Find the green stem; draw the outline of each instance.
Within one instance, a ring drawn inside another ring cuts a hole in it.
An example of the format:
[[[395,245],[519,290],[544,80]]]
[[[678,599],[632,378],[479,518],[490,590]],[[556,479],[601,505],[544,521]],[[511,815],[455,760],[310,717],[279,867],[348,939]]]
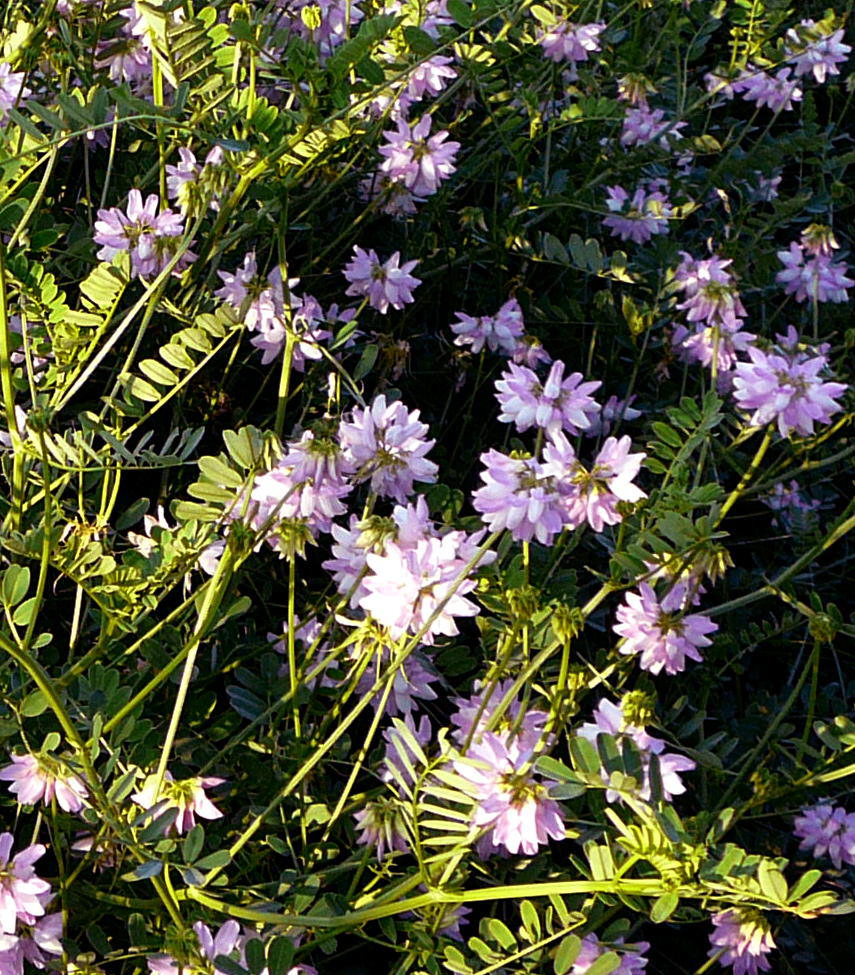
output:
[[[773,433],[773,428],[768,426],[756,453],[749,466],[742,476],[739,482],[723,504],[716,522],[716,527],[721,523],[729,511],[746,489],[763,459],[772,441]]]
[[[153,797],[153,803],[157,802],[183,710],[199,646],[207,633],[213,620],[231,576],[234,566],[234,558],[232,545],[228,544],[221,558],[210,587],[207,591],[193,632],[186,657],[182,676],[156,773]]]

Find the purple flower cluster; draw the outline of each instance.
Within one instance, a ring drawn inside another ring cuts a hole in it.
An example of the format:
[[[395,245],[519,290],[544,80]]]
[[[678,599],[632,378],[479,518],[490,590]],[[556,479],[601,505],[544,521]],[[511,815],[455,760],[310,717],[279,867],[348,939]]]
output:
[[[548,438],[544,451],[544,465],[548,474],[555,478],[560,487],[569,526],[574,528],[586,521],[595,532],[602,532],[605,525],[617,525],[623,518],[617,507],[622,502],[628,505],[635,504],[647,496],[634,482],[646,454],[642,452],[630,453],[632,444],[629,436],[607,438],[603,443],[590,468],[583,465],[562,432]]]
[[[316,539],[318,534],[330,532],[333,518],[346,513],[347,509],[341,500],[353,490],[348,477],[353,471],[353,465],[336,441],[315,436],[311,431],[305,431],[299,440],[288,444],[285,454],[271,470],[256,476],[250,492],[248,506],[243,498],[237,499],[230,510],[230,518],[235,519],[243,516],[245,507],[249,522],[271,546],[283,555],[290,555],[294,550],[301,551],[306,538]]]
[[[0,780],[11,782],[10,791],[21,805],[33,805],[40,801],[49,806],[55,798],[60,808],[69,813],[77,813],[83,808],[89,792],[81,778],[69,772],[52,756],[45,754],[11,754],[12,764],[0,769]]]
[[[668,222],[672,215],[672,207],[665,193],[667,182],[663,180],[652,180],[638,185],[631,197],[628,191],[619,185],[608,187],[606,205],[611,214],[603,219],[603,225],[611,230],[612,236],[619,236],[622,241],[631,240],[638,244],[645,244],[655,235],[668,234]]]
[[[777,283],[783,285],[786,294],[795,296],[797,302],[807,301],[841,303],[850,300],[847,291],[855,285],[855,280],[847,276],[848,266],[842,261],[835,261],[831,251],[838,246],[831,233],[814,233],[818,228],[810,227],[803,233],[800,242],[792,241],[787,250],[778,251],[777,255],[784,267],[776,276]]]
[[[536,373],[528,367],[510,363],[507,370],[495,384],[497,398],[501,407],[500,421],[514,424],[518,431],[523,432],[533,427],[554,433],[565,430],[574,435],[591,427],[593,419],[601,410],[590,394],[602,385],[601,381],[583,382],[583,374],[575,372],[564,378],[565,363],[557,359],[552,365],[545,381],[541,382]]]
[[[715,929],[710,936],[711,948],[708,954],[712,958],[717,957],[723,966],[732,966],[734,975],[756,975],[761,971],[768,971],[771,967],[766,955],[774,949],[775,945],[768,922],[759,912],[746,909],[729,909],[713,915],[712,920]]]
[[[624,639],[618,650],[625,655],[640,654],[640,667],[654,674],[664,671],[672,675],[684,671],[687,658],[700,662],[703,658],[699,650],[711,644],[708,634],[715,632],[719,627],[708,617],[701,614],[684,614],[689,588],[684,582],[676,582],[660,601],[650,584],[641,582],[638,593],[628,593],[623,604],[617,610],[617,621],[612,630]]]
[[[152,49],[145,21],[140,12],[132,4],[120,13],[124,21],[120,28],[120,38],[99,41],[96,48],[95,67],[108,69],[110,78],[118,84],[129,81],[138,95],[147,94],[151,89],[152,67]]]
[[[817,858],[827,855],[837,869],[841,869],[844,864],[855,865],[855,814],[849,813],[841,806],[833,806],[826,802],[821,802],[813,806],[804,808],[800,816],[794,818],[794,835],[801,840],[799,848]]]
[[[355,245],[353,259],[346,265],[343,273],[349,284],[346,294],[350,296],[363,296],[367,298],[370,305],[382,314],[386,314],[390,306],[399,310],[407,303],[413,302],[412,291],[422,283],[410,273],[418,263],[417,259],[400,265],[400,253],[396,252],[385,262],[381,262],[374,250],[366,251]]]
[[[468,563],[476,549],[475,541],[461,532],[452,531],[442,536],[428,535],[420,539],[413,545],[402,545],[397,541],[388,541],[382,554],[370,553],[365,557],[369,571],[362,582],[367,594],[360,599],[360,606],[373,618],[388,628],[391,637],[396,640],[408,633],[422,633],[421,641],[431,645],[437,635],[455,636],[459,632],[455,622],[455,617],[472,617],[479,612],[478,607],[464,596],[475,589],[476,581],[466,577]]]
[[[157,811],[155,818],[174,810],[174,817],[163,825],[163,834],[167,835],[174,830],[180,835],[189,832],[196,823],[197,816],[207,820],[221,819],[223,814],[208,798],[205,790],[222,784],[226,780],[216,777],[194,777],[177,781],[167,769],[155,803],[155,790],[157,783],[157,776],[153,774],[146,777],[140,790],[131,796],[132,801],[144,809]]]
[[[540,846],[548,844],[549,839],[562,840],[566,837],[561,807],[548,794],[548,787],[553,784],[536,776],[531,769],[533,751],[519,738],[514,738],[510,732],[482,732],[469,746],[464,756],[453,762],[454,770],[467,781],[475,803],[471,821],[473,826],[487,831],[478,842],[478,853],[483,858],[501,850],[514,854],[534,855]]]
[[[794,103],[802,100],[803,92],[796,77],[791,78],[792,68],[780,68],[774,75],[749,65],[731,85],[733,91],[742,95],[746,101],[755,103],[758,107],[767,107],[776,113],[794,108]]]
[[[544,56],[556,62],[562,63],[569,62],[571,75],[569,80],[574,80],[576,76],[575,69],[577,64],[588,61],[589,55],[601,50],[601,36],[607,27],[605,23],[574,24],[566,19],[560,19],[543,31],[538,39],[543,51]]]
[[[250,331],[256,333],[250,343],[262,353],[262,365],[270,364],[283,351],[290,330],[294,335],[292,367],[303,372],[307,360],[319,360],[324,356],[319,345],[331,337],[331,332],[324,326],[339,316],[335,305],[325,314],[317,300],[310,295],[299,296],[294,291],[300,279],[294,278],[283,281],[281,268],[277,266],[264,278],[259,277],[255,252],[250,250],[244,257],[243,265],[233,273],[217,271],[224,285],[214,293],[239,314]]]
[[[663,150],[671,151],[671,139],[680,139],[682,130],[688,123],[667,119],[663,109],[650,109],[646,102],[628,109],[624,119],[620,143],[626,148],[638,145],[644,145],[657,141]]]
[[[46,968],[51,958],[62,955],[63,912],[46,914],[46,908],[54,897],[49,882],[37,876],[34,865],[47,851],[42,844],[32,844],[10,858],[14,841],[13,835],[7,832],[0,835],[0,971],[9,975],[23,975],[25,961],[40,969]]]
[[[414,490],[414,482],[434,483],[438,472],[437,465],[425,458],[436,441],[425,439],[429,429],[419,418],[419,410],[411,411],[399,400],[387,403],[385,395],[381,394],[375,398],[369,408],[354,408],[350,420],[342,420],[339,429],[339,439],[345,458],[357,482],[370,480],[371,489],[381,497],[390,497],[403,505]]]
[[[815,526],[817,518],[816,512],[823,504],[817,499],[807,499],[796,480],[791,480],[787,486],[782,482],[776,483],[769,494],[763,498],[764,503],[776,513],[772,520],[773,524],[779,525],[787,531],[802,533]]]
[[[454,344],[463,347],[469,347],[473,353],[479,353],[485,348],[513,358],[517,361],[523,361],[524,353],[524,336],[525,330],[522,310],[517,300],[513,298],[504,304],[494,316],[484,316],[474,317],[462,312],[455,312],[458,322],[451,324],[451,330],[455,335]],[[548,362],[552,360],[543,353],[542,361]]]
[[[558,431],[547,435],[542,459],[509,456],[492,449],[481,455],[483,486],[473,493],[473,504],[491,531],[508,529],[516,540],[531,541],[532,537],[547,546],[564,527],[576,528],[586,521],[597,532],[620,522],[622,517],[617,507],[619,502],[634,503],[647,496],[633,482],[645,457],[644,453],[630,454],[631,442],[628,436],[617,439],[611,436],[605,441],[590,469],[583,466],[563,433]]]
[[[286,31],[316,45],[322,60],[326,60],[354,31],[365,16],[358,3],[351,0],[275,0],[274,17],[277,29]]]
[[[333,558],[322,563],[332,574],[340,594],[350,596],[350,606],[363,610],[387,629],[393,640],[422,631],[421,643],[432,645],[437,635],[457,635],[456,617],[470,617],[477,614],[479,607],[464,597],[475,589],[476,582],[468,576],[475,566],[468,568],[476,556],[484,532],[473,535],[457,530],[438,532],[431,521],[424,498],[419,498],[415,505],[398,504],[381,531],[372,530],[372,522],[360,523],[353,515],[348,529],[333,525]],[[401,679],[416,686],[424,686],[434,680],[429,675],[403,672]],[[495,560],[495,553],[483,551],[478,562],[481,567]]]
[[[176,199],[183,213],[187,213],[192,207],[194,196],[198,192],[206,177],[220,169],[224,159],[224,150],[216,144],[206,155],[202,166],[198,163],[195,154],[188,147],[179,147],[180,162],[176,165],[169,165],[165,167],[167,175],[167,194],[170,199]],[[207,202],[211,210],[218,211],[220,205],[219,196],[213,193]]]
[[[790,60],[795,67],[795,73],[797,77],[812,73],[817,82],[824,83],[829,75],[839,75],[839,65],[845,63],[852,48],[842,40],[844,35],[843,27],[828,33],[812,19],[801,20],[799,26],[787,31],[785,37],[785,47]]]
[[[684,312],[688,325],[678,324],[672,333],[672,343],[688,361],[696,361],[709,368],[714,364],[719,374],[732,370],[737,360],[737,354],[750,348],[756,337],[751,333],[741,329],[746,313],[734,279],[728,268],[732,262],[714,255],[710,258],[698,260],[682,251],[680,264],[674,274],[673,288],[684,296],[677,309]]]
[[[665,751],[666,742],[647,733],[644,727],[635,726],[625,720],[623,704],[617,705],[603,697],[594,712],[594,721],[583,724],[576,732],[578,736],[587,740],[596,746],[598,737],[604,733],[616,739],[619,744],[624,738],[632,742],[640,753],[644,778],[639,785],[638,796],[646,801],[651,798],[649,771],[651,756],[655,755],[658,761],[663,797],[668,802],[673,796],[683,794],[686,790],[679,773],[693,770],[696,766],[695,762],[687,757]],[[621,797],[618,793],[610,789],[605,793],[608,802],[615,802]],[[605,768],[602,773],[604,783],[610,780]]]
[[[651,946],[646,942],[640,942],[632,946],[623,947],[623,939],[618,938],[615,943],[615,948],[621,948],[620,963],[617,968],[607,969],[615,975],[638,975],[645,972],[648,961],[643,954]],[[609,950],[613,950],[611,946],[604,944],[591,932],[583,938],[581,948],[568,975],[587,975],[596,961]]]
[[[786,336],[778,335],[779,345],[767,352],[754,346],[748,349],[750,363],[736,363],[733,381],[733,394],[740,408],[751,413],[750,421],[753,426],[762,426],[775,421],[781,437],[788,437],[794,432],[804,436],[812,436],[815,423],[828,423],[833,415],[843,408],[837,401],[849,387],[841,383],[824,381],[820,375],[827,369],[828,361],[823,349],[816,350],[816,354],[799,346],[799,337],[791,326]]]
[[[184,232],[183,218],[167,207],[160,209],[160,200],[156,194],[149,195],[144,204],[140,191],[134,188],[129,192],[127,210],[123,211],[119,208],[99,209],[94,226],[94,242],[100,246],[97,256],[99,260],[110,261],[120,252],[127,251],[131,257],[131,271],[133,275],[148,278],[156,276],[165,268],[176,252]],[[178,276],[196,257],[190,250],[184,252],[172,272]]]
[[[24,85],[25,74],[21,72],[13,72],[9,63],[0,63],[0,123],[5,119],[10,109],[15,108],[22,100],[27,98],[32,94],[31,90]]]
[[[448,139],[449,134],[445,129],[431,135],[432,117],[426,113],[414,125],[403,118],[398,119],[396,129],[384,131],[385,144],[378,149],[383,160],[376,175],[369,177],[363,185],[363,193],[368,199],[376,198],[382,201],[383,209],[392,213],[414,213],[418,203],[423,202],[438,191],[440,185],[456,171],[455,162],[460,143]]]

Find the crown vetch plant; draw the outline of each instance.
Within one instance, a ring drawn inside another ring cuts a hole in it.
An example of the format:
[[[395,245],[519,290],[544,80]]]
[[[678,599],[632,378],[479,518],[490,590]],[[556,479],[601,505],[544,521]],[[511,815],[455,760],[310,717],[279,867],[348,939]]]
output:
[[[850,971],[855,849],[853,678],[852,325],[852,10],[813,3],[613,0],[521,5],[503,0],[106,0],[9,1],[0,12],[0,605],[0,805],[0,972],[232,975],[456,975]]]

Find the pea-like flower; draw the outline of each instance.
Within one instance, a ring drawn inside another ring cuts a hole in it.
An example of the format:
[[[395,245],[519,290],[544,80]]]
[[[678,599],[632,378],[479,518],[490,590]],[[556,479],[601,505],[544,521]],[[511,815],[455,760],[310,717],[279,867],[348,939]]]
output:
[[[12,764],[0,770],[0,779],[11,783],[10,790],[21,804],[32,805],[40,801],[48,806],[55,797],[60,808],[67,812],[78,813],[84,805],[89,792],[82,779],[66,770],[54,757],[44,754],[30,754],[16,755],[10,755]]]

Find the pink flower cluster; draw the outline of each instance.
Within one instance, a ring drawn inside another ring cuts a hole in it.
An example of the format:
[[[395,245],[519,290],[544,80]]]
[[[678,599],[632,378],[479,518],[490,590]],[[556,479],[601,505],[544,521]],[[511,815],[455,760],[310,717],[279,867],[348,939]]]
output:
[[[751,425],[760,426],[775,422],[782,437],[788,437],[794,432],[804,436],[812,436],[815,423],[826,423],[843,408],[837,401],[849,387],[841,383],[824,381],[821,375],[829,365],[824,349],[812,350],[799,345],[799,336],[791,326],[787,334],[778,336],[779,344],[768,352],[756,347],[748,348],[750,363],[736,363],[733,381],[733,394],[740,408],[750,413]]]
[[[413,303],[412,291],[422,283],[410,273],[419,262],[414,260],[400,264],[400,252],[395,252],[384,264],[373,250],[366,251],[355,245],[353,260],[346,265],[343,273],[350,284],[345,294],[352,296],[363,296],[367,298],[370,305],[382,314],[387,314],[389,307],[401,310],[406,303]]]
[[[317,46],[321,60],[326,60],[356,29],[365,16],[355,0],[275,0],[273,17],[278,30],[286,30]],[[314,17],[319,20],[313,24]]]
[[[320,360],[323,356],[319,345],[331,337],[331,333],[324,325],[338,317],[338,310],[335,305],[325,314],[316,299],[310,295],[300,296],[293,291],[300,282],[295,278],[284,283],[280,266],[275,267],[265,278],[259,277],[255,253],[251,251],[245,255],[243,265],[233,273],[217,271],[224,285],[214,293],[242,316],[245,325],[252,332],[256,332],[250,343],[262,352],[262,366],[271,362],[284,350],[289,330],[294,334],[292,366],[299,371],[303,371],[307,360]]]
[[[838,247],[831,234],[820,234],[815,237],[809,232],[812,228],[802,234],[800,242],[792,241],[787,250],[778,251],[777,255],[784,267],[776,276],[777,283],[783,285],[786,294],[795,296],[797,302],[807,301],[841,303],[850,300],[847,291],[855,285],[855,280],[847,276],[848,266],[842,261],[834,261],[831,249]]]
[[[10,791],[21,805],[33,805],[39,801],[49,806],[55,797],[60,808],[69,813],[77,813],[83,808],[89,792],[81,778],[65,770],[54,757],[44,754],[11,754],[12,764],[0,770],[0,780],[11,782]]]
[[[597,533],[623,520],[617,506],[619,502],[634,503],[647,496],[633,482],[646,455],[642,453],[630,454],[631,441],[628,435],[620,438],[608,437],[589,470],[580,462],[568,440],[560,430],[547,435],[542,459],[509,456],[492,449],[481,455],[483,486],[472,494],[473,505],[492,532],[508,528],[515,540],[531,541],[533,537],[545,545],[551,545],[555,535],[566,527],[575,529],[586,521]]]
[[[564,378],[565,363],[557,359],[552,365],[545,381],[541,382],[536,373],[528,367],[510,363],[507,370],[495,384],[497,398],[501,407],[499,418],[501,422],[513,423],[518,431],[523,432],[533,427],[555,434],[563,429],[575,435],[590,427],[600,408],[590,394],[602,385],[601,381],[583,382],[582,373],[575,372]]]
[[[226,780],[216,777],[194,777],[177,781],[168,770],[166,770],[159,794],[155,799],[156,774],[148,775],[144,780],[142,788],[131,796],[132,801],[144,809],[151,811],[154,819],[164,816],[163,834],[167,835],[174,830],[179,834],[185,834],[195,826],[197,816],[207,820],[221,819],[223,814],[208,798],[205,790],[222,784]]]
[[[230,512],[230,518],[235,519],[243,516],[245,507],[248,521],[274,549],[278,549],[283,555],[290,554],[295,528],[299,536],[316,538],[318,534],[330,532],[333,518],[346,513],[347,509],[341,499],[351,492],[352,486],[347,477],[353,470],[353,465],[335,441],[317,437],[310,431],[305,431],[299,441],[288,443],[285,453],[273,469],[256,476],[250,492],[248,507],[242,497],[237,499]]]
[[[27,98],[32,94],[31,90],[24,85],[25,74],[21,72],[12,72],[10,64],[0,62],[0,123],[5,119],[10,109],[15,108],[22,100]]]
[[[709,617],[701,614],[685,614],[684,609],[691,592],[685,582],[675,582],[660,601],[650,584],[641,582],[638,593],[628,593],[623,604],[617,610],[617,621],[612,630],[624,639],[617,649],[624,655],[640,654],[640,667],[654,674],[664,671],[672,675],[685,670],[686,659],[702,661],[700,650],[712,643],[708,636],[719,628]]]
[[[554,783],[538,778],[531,769],[532,749],[508,732],[499,732],[483,732],[469,746],[464,756],[453,762],[454,770],[468,782],[475,803],[471,821],[473,826],[486,831],[477,844],[478,853],[483,858],[502,850],[512,854],[533,855],[551,839],[564,840],[566,834],[561,807],[548,794],[548,787]]]
[[[204,177],[221,167],[224,159],[224,150],[216,144],[206,155],[202,166],[198,163],[195,154],[187,147],[179,147],[180,162],[176,165],[169,165],[165,167],[167,175],[167,194],[170,199],[176,199],[183,213],[187,213],[194,193],[198,191]],[[207,202],[211,210],[218,211],[220,205],[219,196],[215,194]]]
[[[383,160],[376,174],[369,177],[362,185],[363,195],[369,199],[378,199],[387,212],[398,214],[415,213],[418,204],[437,192],[440,185],[456,171],[455,162],[460,143],[448,140],[448,131],[442,130],[431,135],[432,117],[426,113],[414,125],[402,118],[398,119],[396,129],[384,131],[385,144],[378,149]]]
[[[228,975],[232,968],[221,968],[215,962],[220,955],[246,970],[249,966],[247,960],[247,946],[250,941],[261,940],[256,931],[245,929],[242,934],[239,923],[230,919],[222,924],[215,934],[201,921],[194,923],[192,929],[198,942],[190,952],[195,956],[180,962],[170,955],[164,953],[147,956],[148,971],[154,975],[179,975],[193,971],[213,972],[217,975]],[[314,966],[301,963],[288,969],[288,975],[318,975]]]
[[[766,955],[775,948],[769,924],[759,912],[746,909],[729,909],[713,915],[712,920],[714,931],[710,936],[711,948],[708,953],[709,957],[718,959],[723,966],[732,966],[734,975],[756,975],[761,971],[769,971],[771,967]]]
[[[801,20],[799,26],[786,31],[785,45],[790,61],[794,64],[796,77],[812,73],[817,82],[824,83],[829,75],[839,75],[839,65],[845,63],[852,49],[850,45],[843,42],[844,28],[829,32],[811,19]]]
[[[9,975],[23,975],[25,961],[40,969],[46,968],[51,958],[62,954],[63,912],[46,914],[46,908],[54,897],[49,882],[37,876],[34,865],[47,851],[42,844],[32,844],[10,858],[14,841],[12,834],[4,832],[0,837],[0,971]]]
[[[821,802],[813,806],[804,808],[800,816],[794,818],[794,835],[801,840],[799,850],[808,851],[815,857],[828,856],[837,869],[841,869],[844,864],[855,865],[855,814],[849,813],[841,806],[834,806],[826,802]]]
[[[673,213],[671,204],[664,192],[669,187],[666,180],[653,180],[638,185],[631,197],[628,191],[619,185],[608,187],[606,205],[611,214],[603,219],[603,225],[611,230],[612,236],[618,236],[622,241],[631,240],[638,244],[647,244],[654,235],[663,235],[668,233],[669,221]]]
[[[746,312],[732,274],[728,269],[732,261],[715,255],[707,259],[698,260],[685,252],[681,252],[681,262],[674,274],[673,288],[684,296],[677,309],[684,312],[688,325],[678,324],[672,334],[672,343],[688,361],[696,361],[710,368],[714,363],[719,374],[732,370],[737,360],[737,354],[750,348],[756,337],[751,333],[741,329]]]
[[[414,491],[414,482],[434,483],[438,472],[437,465],[426,457],[434,445],[436,440],[426,438],[428,426],[421,421],[419,410],[410,411],[400,400],[388,402],[382,393],[366,408],[356,407],[352,412],[350,420],[342,420],[339,429],[339,437],[344,459],[357,482],[370,481],[371,490],[383,497],[389,497],[403,504]]]
[[[617,968],[607,969],[615,975],[638,975],[645,972],[648,961],[643,954],[651,946],[646,942],[640,942],[632,946],[623,947],[623,939],[619,938],[615,943],[614,948],[621,948],[620,963]],[[609,950],[615,950],[610,946],[604,944],[591,932],[583,938],[581,948],[568,975],[586,975],[598,959]]]
[[[767,107],[776,113],[794,108],[794,103],[803,100],[803,91],[795,77],[791,78],[792,69],[788,67],[780,69],[773,74],[749,65],[731,85],[734,92],[741,94],[746,101],[753,102],[759,107]]]
[[[475,589],[476,581],[468,576],[475,566],[469,567],[476,556],[484,532],[472,535],[456,530],[438,533],[430,520],[425,500],[419,497],[415,505],[395,506],[387,535],[373,542],[364,538],[354,517],[349,530],[336,527],[334,534],[333,558],[323,565],[334,574],[340,593],[351,593],[351,605],[360,607],[388,630],[393,640],[423,631],[420,641],[430,646],[438,635],[458,634],[455,618],[476,616],[479,607],[464,597]],[[483,552],[478,563],[485,566],[495,558],[495,553]]]
[[[640,754],[643,773],[643,779],[636,794],[645,801],[651,798],[649,772],[651,757],[655,755],[658,763],[663,797],[668,802],[675,795],[682,795],[686,789],[678,773],[693,770],[697,765],[688,757],[665,751],[666,742],[647,733],[644,727],[638,727],[625,720],[623,703],[617,705],[603,697],[594,711],[594,721],[582,724],[575,734],[596,746],[600,734],[608,734],[620,744],[623,739],[631,741]],[[610,788],[605,795],[609,802],[616,802],[621,796]],[[603,781],[607,783],[610,779],[607,770],[602,770]]]
[[[668,120],[663,109],[650,109],[646,103],[628,108],[624,120],[620,143],[626,148],[638,145],[645,145],[655,141],[666,151],[671,150],[671,140],[680,138],[682,129],[686,128],[687,122]]]
[[[803,532],[808,530],[816,524],[816,512],[823,504],[817,499],[807,499],[796,480],[791,480],[788,486],[781,482],[774,484],[771,492],[763,498],[764,503],[776,513],[772,520],[773,524],[780,524],[786,531]]]
[[[456,312],[457,322],[451,324],[451,331],[455,334],[454,343],[461,347],[468,347],[475,355],[485,348],[512,358],[515,362],[524,363],[532,368],[539,364],[552,362],[551,358],[533,337],[526,335],[522,310],[517,300],[512,298],[503,304],[495,315],[474,317],[462,312]]]
[[[120,38],[99,41],[96,48],[95,66],[99,68],[107,68],[111,79],[118,84],[130,82],[139,96],[151,91],[152,65],[152,49],[145,20],[132,3],[120,13],[124,21],[120,28]]]
[[[144,204],[140,191],[134,188],[129,192],[127,210],[123,211],[119,208],[99,209],[94,226],[94,242],[100,246],[97,256],[100,260],[109,261],[122,251],[130,252],[132,275],[147,278],[154,277],[164,269],[177,251],[184,229],[182,217],[167,207],[159,210],[160,200],[156,194],[149,195]],[[196,257],[190,250],[183,253],[173,269],[173,274],[179,275]]]
[[[566,19],[560,19],[543,32],[538,39],[545,57],[560,63],[569,62],[571,74],[569,81],[576,78],[576,64],[588,61],[590,54],[600,51],[601,37],[606,28],[606,23],[573,24]]]

